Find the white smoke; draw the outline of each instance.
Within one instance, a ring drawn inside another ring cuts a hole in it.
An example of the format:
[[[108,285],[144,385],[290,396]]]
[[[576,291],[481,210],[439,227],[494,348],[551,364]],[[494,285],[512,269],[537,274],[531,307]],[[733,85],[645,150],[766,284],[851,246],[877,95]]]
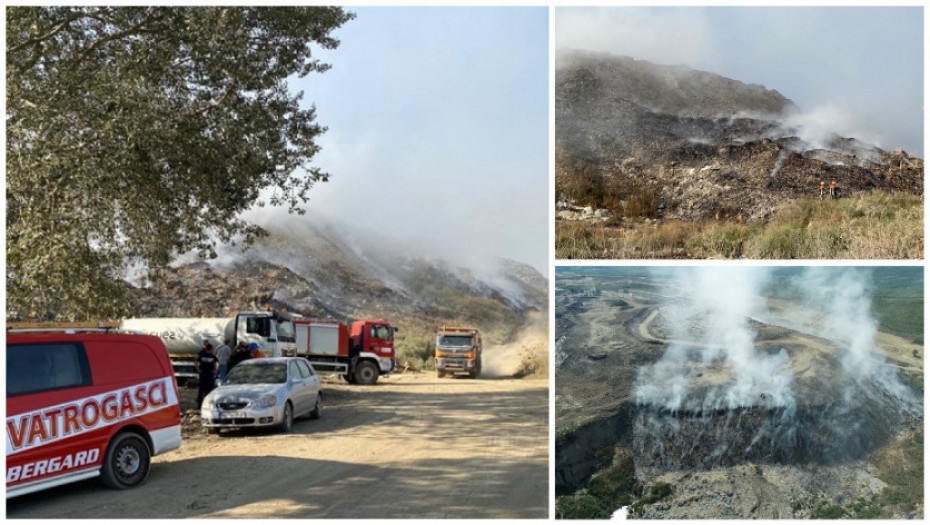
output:
[[[832,101],[804,111],[798,111],[791,114],[782,120],[783,124],[791,129],[796,136],[808,145],[810,149],[830,149],[837,138],[842,137],[854,137],[868,144],[883,144],[887,141],[871,127],[864,125],[861,119],[856,119],[848,109],[839,108]]]
[[[871,272],[867,269],[850,268],[808,267],[797,281],[804,295],[805,307],[821,313],[816,325],[810,327],[811,331],[834,342],[838,347],[844,349],[841,362],[845,373],[855,380],[855,390],[869,395],[890,395],[900,400],[909,402],[913,399],[897,373],[880,352],[876,344],[876,336],[878,332],[878,323],[872,312]],[[853,396],[856,392],[847,392],[847,396]]]
[[[661,309],[668,347],[661,359],[640,369],[633,391],[640,408],[632,426],[638,474],[648,476],[668,470],[706,469],[745,462],[812,463],[825,464],[862,457],[891,440],[902,425],[912,428],[921,423],[922,403],[903,382],[876,344],[878,323],[871,311],[871,272],[854,268],[811,268],[776,278],[775,272],[761,268],[698,268],[656,272],[659,280],[668,284]],[[800,350],[797,342],[786,342],[787,348],[765,350],[774,346],[758,341],[753,325],[758,321],[821,337],[824,341],[810,341],[810,351]],[[773,289],[793,299],[766,299]]]
[[[667,300],[660,310],[669,337],[667,350],[659,361],[640,370],[634,391],[638,402],[671,411],[706,411],[757,406],[790,409],[796,405],[795,381],[791,358],[784,348],[773,354],[757,348],[752,320],[779,325],[826,339],[834,345],[843,369],[832,372],[838,376],[833,386],[846,398],[891,396],[911,406],[914,402],[913,396],[876,345],[878,325],[871,308],[871,273],[864,269],[811,267],[793,277],[786,285],[800,292],[803,306],[777,314],[770,311],[763,294],[764,287],[770,282],[771,272],[764,268],[701,268],[676,269],[672,275],[661,274],[668,287]],[[682,301],[681,290],[688,298]]]
[[[641,370],[635,390],[639,402],[656,406],[672,411],[709,411],[757,406],[792,408],[795,404],[788,354],[784,350],[774,355],[763,354],[755,348],[755,333],[750,324],[751,315],[766,307],[760,291],[768,273],[763,270],[749,269],[738,271],[727,268],[684,268],[676,271],[672,286],[684,288],[689,296],[685,306],[670,304],[662,309],[671,338],[668,349],[662,359],[650,367]],[[728,374],[731,379],[723,384],[707,384],[716,374]]]
[[[405,284],[417,270],[413,262],[424,263],[447,272],[450,278],[467,287],[473,294],[484,297],[496,297],[515,309],[538,308],[544,305],[539,304],[507,269],[507,259],[489,256],[468,258],[458,257],[456,253],[444,253],[440,247],[390,234],[372,231],[340,221],[331,220],[312,211],[303,217],[289,216],[279,209],[251,213],[250,221],[268,230],[273,242],[260,241],[244,250],[238,239],[236,244],[216,242],[215,257],[204,261],[196,251],[180,254],[170,265],[176,267],[203,261],[214,268],[228,269],[250,262],[264,262],[285,267],[299,276],[313,280],[318,277],[327,278],[319,272],[328,260],[347,265],[366,279],[375,281],[401,295],[413,296]]]

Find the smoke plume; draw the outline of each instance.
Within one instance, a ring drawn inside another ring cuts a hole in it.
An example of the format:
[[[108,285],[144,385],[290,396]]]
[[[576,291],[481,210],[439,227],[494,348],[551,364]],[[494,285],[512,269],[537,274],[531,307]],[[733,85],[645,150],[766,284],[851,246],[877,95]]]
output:
[[[743,462],[830,463],[860,457],[893,438],[896,427],[920,420],[923,406],[876,346],[878,323],[872,312],[871,273],[858,268],[810,268],[776,280],[771,271],[761,268],[700,268],[662,272],[667,285],[666,302],[659,310],[668,348],[658,361],[639,370],[634,392],[639,409],[633,436],[640,455],[636,466],[647,473],[688,468],[710,468]],[[812,349],[786,343],[787,348],[759,340],[758,323],[784,327],[820,338],[808,342]],[[793,292],[794,299],[776,307],[765,296],[773,286]]]

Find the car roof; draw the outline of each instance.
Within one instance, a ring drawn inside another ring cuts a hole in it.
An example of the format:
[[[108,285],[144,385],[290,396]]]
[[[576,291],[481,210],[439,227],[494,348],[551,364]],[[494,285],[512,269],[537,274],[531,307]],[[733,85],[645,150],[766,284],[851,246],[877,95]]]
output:
[[[242,364],[246,364],[253,363],[251,364],[262,363],[282,363],[286,362],[301,359],[305,359],[302,357],[264,357],[260,358],[254,358],[239,362]]]
[[[91,332],[49,331],[16,331],[7,333],[7,342],[12,344],[23,343],[64,342],[87,342],[91,341],[106,342],[133,340],[151,344],[155,343],[162,344],[161,338],[151,335],[122,332]]]

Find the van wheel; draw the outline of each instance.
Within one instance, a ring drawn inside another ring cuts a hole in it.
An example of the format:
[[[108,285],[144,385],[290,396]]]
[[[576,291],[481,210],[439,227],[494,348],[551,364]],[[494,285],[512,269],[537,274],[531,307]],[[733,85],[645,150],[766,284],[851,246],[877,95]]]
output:
[[[355,372],[355,379],[358,384],[365,385],[371,385],[377,382],[379,375],[379,371],[375,364],[369,361],[363,361],[357,365]]]
[[[313,409],[310,413],[310,419],[317,419],[321,418],[323,409],[322,393],[318,393],[317,400],[316,398],[316,403]]]
[[[147,476],[149,471],[151,455],[150,449],[145,439],[135,432],[124,432],[116,435],[108,446],[101,472],[102,481],[107,486],[114,489],[127,489],[141,484]]]
[[[294,417],[293,407],[290,401],[287,401],[284,410],[283,420],[280,426],[280,429],[285,432],[289,432],[293,429]]]

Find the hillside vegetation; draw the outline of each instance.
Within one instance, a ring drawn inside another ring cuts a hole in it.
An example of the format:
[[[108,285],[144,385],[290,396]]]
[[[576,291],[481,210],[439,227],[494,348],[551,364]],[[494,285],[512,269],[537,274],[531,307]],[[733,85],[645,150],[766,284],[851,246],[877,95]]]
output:
[[[886,150],[858,139],[806,128],[796,117],[803,111],[777,91],[682,66],[665,66],[627,57],[575,50],[557,53],[555,88],[555,136],[556,249],[558,258],[646,258],[885,259],[922,258],[923,159],[900,149]]]
[[[556,259],[630,258],[656,259],[661,258],[846,259],[896,259],[921,258],[923,254],[923,197],[902,193],[889,193],[876,191],[838,200],[824,200],[806,198],[786,203],[776,210],[771,220],[746,221],[737,219],[694,221],[638,219],[610,219],[604,222],[556,220]]]

